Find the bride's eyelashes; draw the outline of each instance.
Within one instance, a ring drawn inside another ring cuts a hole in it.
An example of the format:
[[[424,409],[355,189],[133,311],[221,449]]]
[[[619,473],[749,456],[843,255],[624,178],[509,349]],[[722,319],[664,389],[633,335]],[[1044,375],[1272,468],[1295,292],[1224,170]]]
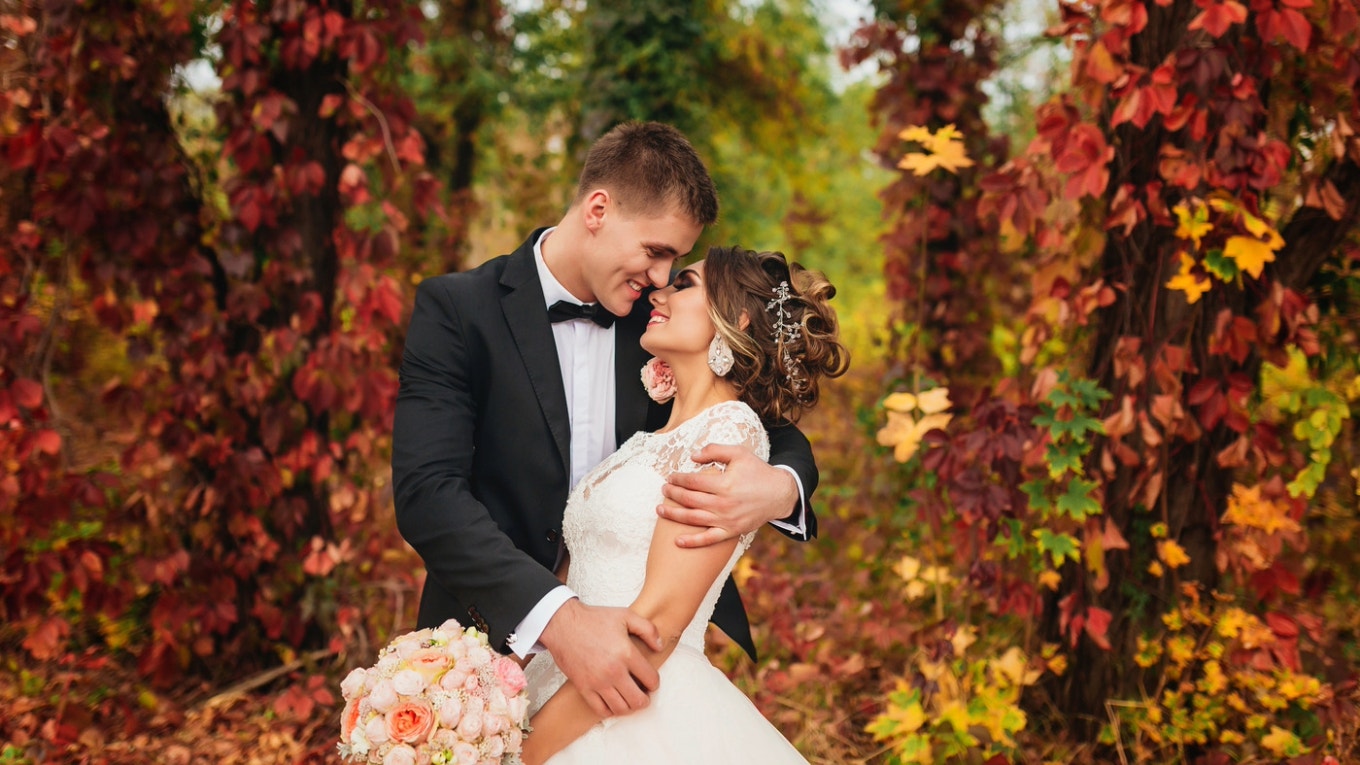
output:
[[[676,291],[679,291],[695,285],[696,281],[692,272],[686,271],[681,273],[673,280],[672,285]]]

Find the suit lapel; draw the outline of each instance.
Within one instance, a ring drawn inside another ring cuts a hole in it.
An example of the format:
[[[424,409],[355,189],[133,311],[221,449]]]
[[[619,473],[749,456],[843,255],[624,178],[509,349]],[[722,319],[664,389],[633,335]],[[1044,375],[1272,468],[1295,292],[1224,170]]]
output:
[[[503,312],[535,392],[538,404],[549,426],[565,469],[570,472],[570,422],[556,346],[547,316],[542,286],[538,277],[533,248],[543,229],[538,229],[509,257],[500,282],[505,291],[501,300]]]

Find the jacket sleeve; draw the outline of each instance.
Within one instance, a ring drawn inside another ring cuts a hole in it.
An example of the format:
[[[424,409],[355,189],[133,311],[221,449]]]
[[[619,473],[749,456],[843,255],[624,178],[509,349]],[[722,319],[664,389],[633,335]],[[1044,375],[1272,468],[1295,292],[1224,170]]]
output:
[[[797,474],[802,485],[804,508],[795,507],[785,522],[796,525],[801,510],[804,515],[805,536],[798,535],[778,526],[774,526],[787,536],[800,541],[806,541],[816,536],[817,530],[816,518],[812,508],[811,498],[818,484],[819,474],[809,441],[795,425],[786,424],[769,429],[770,447],[769,464],[787,466]]]
[[[452,594],[468,610],[468,614],[447,614],[466,625],[470,614],[474,623],[484,620],[492,646],[502,646],[507,636],[544,595],[560,584],[552,573],[514,545],[471,491],[471,478],[479,404],[473,383],[474,370],[484,369],[488,360],[475,357],[447,277],[424,280],[418,289],[400,368],[400,384],[395,413],[392,462],[396,519],[401,535],[419,553],[434,584]]]

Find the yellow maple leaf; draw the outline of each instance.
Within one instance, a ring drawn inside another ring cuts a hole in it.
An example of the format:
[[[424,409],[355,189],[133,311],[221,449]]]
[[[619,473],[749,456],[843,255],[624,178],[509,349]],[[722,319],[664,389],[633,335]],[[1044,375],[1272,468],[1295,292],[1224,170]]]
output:
[[[960,169],[973,166],[974,162],[967,156],[966,149],[961,142],[950,141],[937,147],[934,154],[940,167],[951,173],[955,173]]]
[[[1259,743],[1278,758],[1295,757],[1303,754],[1306,750],[1301,741],[1295,734],[1272,724],[1270,733],[1263,737]]]
[[[977,641],[977,628],[970,625],[966,625],[958,628],[950,639],[952,644],[955,657],[961,657],[970,645]]]
[[[887,415],[887,424],[877,432],[877,442],[881,445],[894,447],[894,458],[900,462],[905,462],[914,454],[919,444],[922,433],[918,430],[916,421],[908,415],[894,411],[889,411]]]
[[[1053,591],[1057,590],[1061,582],[1061,576],[1057,571],[1051,570],[1046,570],[1039,574],[1038,578],[1041,585]]]
[[[1056,676],[1062,676],[1068,667],[1068,660],[1065,655],[1059,654],[1047,660],[1046,665],[1049,670]]]
[[[999,659],[993,659],[989,663],[994,673],[1005,680],[1011,685],[1029,685],[1034,683],[1041,674],[1040,670],[1029,668],[1026,656],[1018,647],[1012,646]]]
[[[920,126],[910,126],[898,134],[901,139],[919,143],[925,148],[926,152],[913,152],[906,154],[898,164],[899,168],[910,172],[919,177],[925,176],[937,168],[953,173],[962,168],[972,166],[973,162],[967,155],[962,140],[962,134],[951,124],[933,133]]]
[[[943,429],[952,421],[952,413],[935,413],[927,414],[917,423],[922,435],[934,429]]]
[[[883,407],[890,410],[902,413],[909,413],[917,408],[917,397],[911,393],[905,392],[897,392],[886,397],[883,402]]]
[[[1152,561],[1147,568],[1148,573],[1157,578],[1163,577],[1164,569],[1160,562],[1156,561]]]
[[[898,135],[899,139],[906,141],[913,141],[924,145],[929,146],[933,137],[931,132],[924,126],[913,125],[905,128]]]
[[[960,142],[964,136],[956,127],[952,122],[941,128],[934,133],[928,145],[934,151],[939,152],[943,146],[952,143]]]
[[[1203,667],[1203,676],[1199,682],[1200,689],[1212,696],[1216,696],[1226,689],[1228,682],[1226,675],[1222,671],[1220,663],[1216,660],[1206,661]]]
[[[1308,699],[1316,699],[1321,693],[1321,683],[1317,678],[1309,675],[1301,675],[1286,671],[1280,681],[1278,688],[1279,693],[1287,700]]]
[[[924,414],[933,414],[945,411],[952,405],[949,396],[949,389],[945,387],[938,387],[922,393],[918,397],[917,402],[920,409]]]
[[[905,155],[898,163],[898,168],[910,172],[919,177],[925,176],[942,165],[935,154],[917,152],[913,152]]]
[[[1175,234],[1179,238],[1191,240],[1197,250],[1200,246],[1202,237],[1211,232],[1215,228],[1208,220],[1207,209],[1202,203],[1196,200],[1194,207],[1184,202],[1177,204],[1174,208],[1179,224]]]
[[[1179,544],[1173,540],[1168,539],[1157,542],[1158,557],[1165,565],[1172,569],[1177,569],[1190,562],[1190,558]]]
[[[1220,616],[1216,628],[1219,635],[1229,639],[1234,638],[1255,618],[1240,608],[1235,607],[1225,610]]]
[[[1260,485],[1248,487],[1238,484],[1233,487],[1233,493],[1228,502],[1228,507],[1222,519],[1224,523],[1262,530],[1268,534],[1273,534],[1280,531],[1291,532],[1301,531],[1301,525],[1289,515],[1289,510],[1287,506],[1262,497]]]
[[[1268,247],[1273,250],[1278,250],[1284,245],[1284,240],[1275,228],[1263,219],[1243,211],[1243,224],[1251,234],[1259,239],[1263,237]]]
[[[898,724],[894,732],[894,736],[912,732],[920,728],[926,721],[925,713],[919,702],[914,701],[905,706],[898,706],[890,703],[879,719],[894,721]]]
[[[903,556],[893,567],[894,572],[898,574],[902,579],[909,582],[917,579],[922,566],[921,561],[911,556]]]
[[[1192,270],[1196,261],[1183,251],[1180,255],[1180,272],[1166,283],[1167,288],[1185,293],[1187,302],[1193,304],[1206,292],[1211,289],[1212,284],[1206,277],[1194,274]]]
[[[1233,259],[1241,270],[1247,272],[1254,278],[1259,278],[1264,269],[1264,263],[1275,261],[1275,252],[1268,243],[1254,238],[1242,236],[1234,236],[1229,238],[1224,247],[1224,256]]]
[[[937,584],[946,584],[952,581],[952,578],[945,567],[939,566],[930,566],[921,571],[920,577],[922,581]]]

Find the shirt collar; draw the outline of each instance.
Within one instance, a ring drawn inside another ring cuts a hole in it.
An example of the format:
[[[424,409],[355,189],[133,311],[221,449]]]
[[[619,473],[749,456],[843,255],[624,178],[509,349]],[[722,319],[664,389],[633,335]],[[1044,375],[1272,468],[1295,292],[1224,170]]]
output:
[[[582,306],[582,301],[575,297],[560,283],[547,266],[542,251],[542,242],[554,231],[556,227],[545,229],[533,246],[533,252],[538,273],[545,300],[545,308],[550,306],[559,301],[565,301]]]

